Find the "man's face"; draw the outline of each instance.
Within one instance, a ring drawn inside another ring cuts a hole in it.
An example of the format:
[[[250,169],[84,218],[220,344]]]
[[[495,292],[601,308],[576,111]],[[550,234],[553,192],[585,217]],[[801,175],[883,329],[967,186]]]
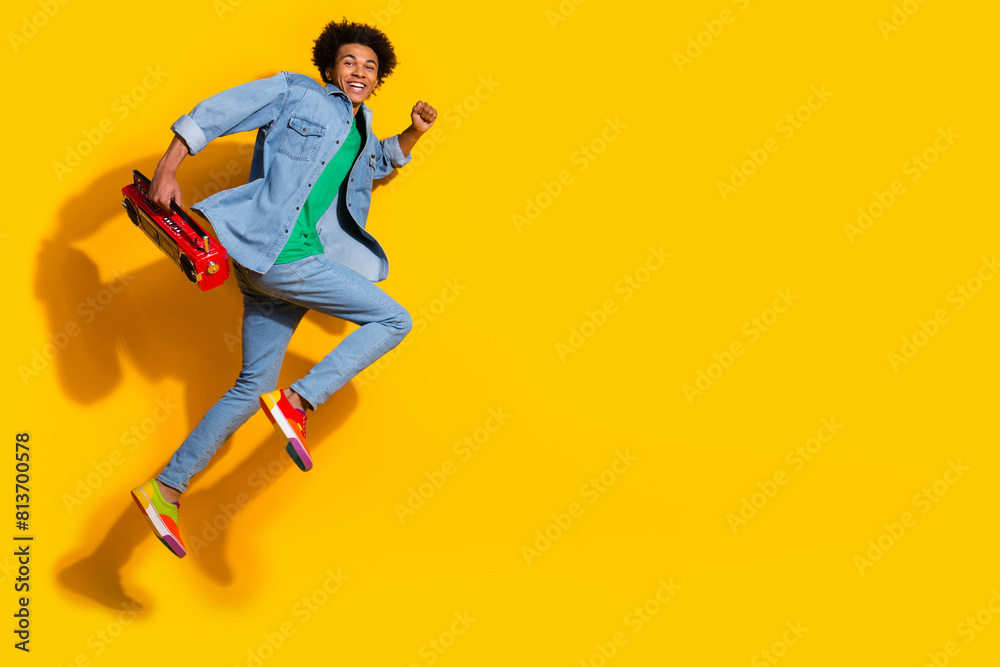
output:
[[[329,81],[346,93],[351,100],[355,109],[369,96],[374,89],[378,75],[378,65],[377,56],[371,48],[358,44],[345,44],[339,48],[334,67],[327,67],[326,74]]]

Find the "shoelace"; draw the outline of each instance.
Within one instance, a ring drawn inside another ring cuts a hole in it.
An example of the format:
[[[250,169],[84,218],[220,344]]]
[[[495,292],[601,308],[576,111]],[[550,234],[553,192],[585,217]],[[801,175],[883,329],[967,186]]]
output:
[[[302,411],[301,416],[299,422],[301,427],[303,439],[307,438],[306,431],[306,424],[307,418],[306,414]],[[295,411],[298,412],[298,410]]]

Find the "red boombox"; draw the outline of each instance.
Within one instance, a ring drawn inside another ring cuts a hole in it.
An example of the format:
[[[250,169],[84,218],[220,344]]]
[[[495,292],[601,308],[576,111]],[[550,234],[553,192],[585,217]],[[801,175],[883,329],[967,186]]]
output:
[[[203,230],[179,205],[171,200],[171,212],[166,212],[147,198],[151,181],[137,170],[133,170],[133,184],[123,187],[122,192],[124,196],[122,204],[132,222],[144,232],[154,244],[179,266],[189,280],[196,283],[203,292],[222,284],[229,277],[229,268],[226,251],[217,240]]]

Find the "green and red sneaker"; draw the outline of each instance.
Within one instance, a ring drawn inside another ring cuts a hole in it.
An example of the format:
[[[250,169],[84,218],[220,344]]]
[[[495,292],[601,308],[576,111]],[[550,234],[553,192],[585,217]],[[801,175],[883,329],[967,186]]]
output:
[[[185,557],[186,549],[181,538],[178,523],[178,511],[180,504],[175,504],[165,500],[155,479],[153,479],[133,489],[131,495],[142,512],[147,522],[160,541],[166,546],[178,557]]]
[[[306,425],[306,416],[304,412],[293,407],[281,389],[260,396],[260,403],[265,414],[278,434],[288,441],[286,451],[298,467],[304,471],[311,470],[313,463],[305,443],[306,437],[305,429]]]

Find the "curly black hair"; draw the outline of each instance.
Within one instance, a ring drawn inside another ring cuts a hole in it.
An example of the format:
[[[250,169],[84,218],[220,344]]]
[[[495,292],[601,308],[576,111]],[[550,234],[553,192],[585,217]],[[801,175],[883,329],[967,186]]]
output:
[[[342,45],[355,43],[369,47],[376,53],[378,64],[378,74],[375,89],[389,76],[397,64],[394,49],[385,34],[375,27],[364,24],[348,21],[345,17],[342,21],[329,23],[315,42],[313,53],[313,63],[318,67],[324,83],[333,83],[326,77],[326,69],[335,65],[337,53]]]

